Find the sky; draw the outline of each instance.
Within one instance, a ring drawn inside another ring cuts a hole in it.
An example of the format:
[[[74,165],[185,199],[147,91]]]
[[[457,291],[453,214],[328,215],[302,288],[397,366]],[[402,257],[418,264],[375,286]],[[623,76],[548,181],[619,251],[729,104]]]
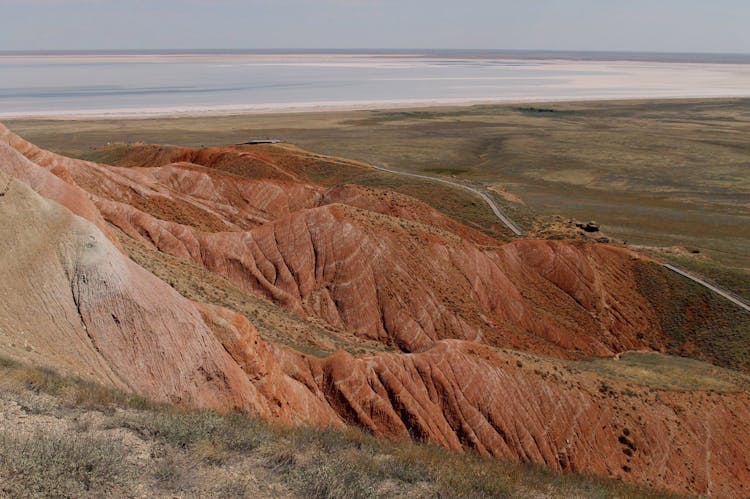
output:
[[[750,53],[750,0],[291,0],[0,0],[0,50],[55,50],[158,49],[249,49],[294,48],[314,49],[403,48],[506,49]]]

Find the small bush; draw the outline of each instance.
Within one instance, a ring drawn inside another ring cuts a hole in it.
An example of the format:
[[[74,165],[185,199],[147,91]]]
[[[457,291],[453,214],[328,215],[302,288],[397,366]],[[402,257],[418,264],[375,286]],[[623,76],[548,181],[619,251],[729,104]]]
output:
[[[155,438],[182,448],[194,448],[199,444],[204,450],[209,446],[216,450],[249,453],[271,438],[272,434],[267,424],[248,416],[239,414],[221,415],[212,411],[187,411],[173,410],[158,412],[148,412],[138,417],[129,417],[116,424],[135,431],[145,438]]]
[[[74,497],[83,495],[91,491],[103,491],[115,489],[126,480],[127,469],[123,464],[125,453],[121,442],[110,439],[100,439],[88,437],[71,438],[67,435],[57,436],[37,431],[33,436],[17,437],[8,433],[0,434],[0,476],[4,477],[2,494],[14,497],[36,495],[50,497]]]
[[[189,489],[191,485],[189,473],[192,467],[182,459],[177,459],[174,455],[170,454],[157,461],[153,471],[153,476],[156,481],[159,488],[170,491],[183,491]]]
[[[262,454],[264,459],[264,463],[266,467],[278,473],[286,473],[293,469],[297,464],[297,458],[298,448],[291,445],[287,440],[278,440],[264,447]]]
[[[252,497],[250,492],[251,488],[248,480],[241,478],[237,479],[231,479],[221,484],[216,491],[216,497],[223,499],[235,499],[248,497]]]
[[[293,482],[300,494],[305,497],[325,499],[345,499],[370,498],[374,496],[378,485],[378,478],[370,475],[359,466],[342,456],[335,456],[325,453],[320,453],[314,457],[308,465],[295,467],[292,471]]]
[[[0,356],[0,388],[17,392],[27,390],[37,393],[45,393],[60,399],[66,406],[88,409],[109,409],[117,407],[125,407],[140,410],[160,408],[160,405],[150,401],[142,396],[125,393],[109,387],[73,376],[64,376],[50,368],[25,366],[10,359]]]

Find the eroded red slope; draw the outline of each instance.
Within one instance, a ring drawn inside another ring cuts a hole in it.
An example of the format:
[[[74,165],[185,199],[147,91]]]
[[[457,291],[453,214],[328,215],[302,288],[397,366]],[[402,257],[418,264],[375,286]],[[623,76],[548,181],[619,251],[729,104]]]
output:
[[[245,319],[225,310],[218,333],[228,351],[244,368],[264,396],[275,402],[276,416],[285,421],[323,421],[327,424],[355,424],[370,429],[374,434],[397,439],[421,438],[455,449],[470,448],[489,455],[543,464],[557,470],[595,473],[685,493],[735,497],[750,494],[750,460],[746,451],[750,426],[750,398],[747,393],[719,394],[714,393],[654,391],[576,370],[563,363],[522,356],[475,343],[456,340],[435,341],[428,349],[416,354],[381,354],[356,358],[342,351],[322,360],[263,343]]]
[[[297,313],[315,316],[329,323],[407,351],[420,351],[438,339],[457,338],[565,357],[579,353],[604,356],[663,342],[653,310],[635,290],[630,252],[562,242],[525,241],[504,246],[457,223],[418,201],[388,192],[354,186],[324,188],[296,180],[260,177],[266,167],[242,178],[212,168],[244,164],[250,171],[257,166],[255,156],[242,147],[202,150],[146,147],[129,155],[155,165],[178,159],[203,162],[203,167],[182,163],[146,168],[110,167],[53,156],[21,142],[20,150],[87,189],[106,220],[134,238],[171,255],[190,260],[227,277],[243,289],[263,296]]]
[[[21,297],[0,307],[1,333],[17,335],[10,355],[61,368],[155,397],[214,407],[241,407],[265,417],[293,423],[341,426],[353,423],[390,438],[425,438],[442,445],[543,464],[558,469],[592,472],[690,493],[742,496],[750,494],[748,457],[750,404],[746,393],[656,392],[572,369],[564,362],[503,351],[504,347],[566,359],[583,355],[605,356],[664,343],[653,309],[635,285],[636,255],[615,247],[558,241],[518,241],[506,244],[485,237],[407,196],[354,186],[323,187],[310,182],[304,172],[321,158],[286,147],[192,149],[144,147],[128,167],[114,167],[65,158],[40,150],[0,127],[0,187],[11,186],[0,200],[0,217],[14,221],[0,256],[3,295]],[[301,315],[310,315],[390,347],[393,351],[356,357],[340,351],[322,360],[263,340],[247,318],[221,308],[189,302],[122,254],[110,225],[154,249],[189,260],[226,277],[240,287]],[[21,331],[34,341],[29,352],[20,345]],[[50,202],[20,184],[28,184]],[[24,255],[22,266],[12,254]]]

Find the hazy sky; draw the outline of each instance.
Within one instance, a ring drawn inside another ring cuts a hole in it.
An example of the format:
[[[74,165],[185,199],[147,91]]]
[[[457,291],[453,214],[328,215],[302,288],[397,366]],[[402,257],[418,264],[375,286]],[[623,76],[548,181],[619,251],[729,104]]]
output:
[[[750,0],[338,0],[0,0],[0,50],[77,49],[220,48],[469,48],[728,52],[750,53]]]

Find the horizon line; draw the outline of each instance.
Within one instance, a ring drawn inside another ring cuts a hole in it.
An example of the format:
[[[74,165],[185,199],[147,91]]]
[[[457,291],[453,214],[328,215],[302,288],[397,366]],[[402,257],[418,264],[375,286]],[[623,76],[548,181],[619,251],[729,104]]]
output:
[[[293,55],[297,54],[312,55],[383,55],[423,57],[452,55],[470,59],[493,58],[497,59],[544,60],[566,60],[588,62],[605,62],[614,61],[709,64],[750,64],[750,53],[712,52],[670,52],[646,51],[582,50],[545,49],[492,49],[408,48],[226,48],[199,48],[181,49],[156,48],[154,49],[83,49],[23,50],[0,50],[0,57],[69,56],[149,56],[230,55]]]
[[[604,54],[642,54],[665,55],[719,55],[750,56],[750,52],[702,51],[646,50],[628,50],[624,49],[608,50],[586,49],[554,49],[522,48],[461,48],[439,47],[401,47],[397,48],[369,47],[338,48],[334,47],[318,47],[312,48],[290,47],[242,48],[235,47],[179,48],[159,47],[157,48],[107,48],[85,49],[76,48],[62,49],[0,49],[0,53],[115,53],[126,52],[130,53],[139,52],[246,52],[354,52],[358,51],[371,52],[435,51],[456,52],[510,52],[545,53],[581,53]]]

